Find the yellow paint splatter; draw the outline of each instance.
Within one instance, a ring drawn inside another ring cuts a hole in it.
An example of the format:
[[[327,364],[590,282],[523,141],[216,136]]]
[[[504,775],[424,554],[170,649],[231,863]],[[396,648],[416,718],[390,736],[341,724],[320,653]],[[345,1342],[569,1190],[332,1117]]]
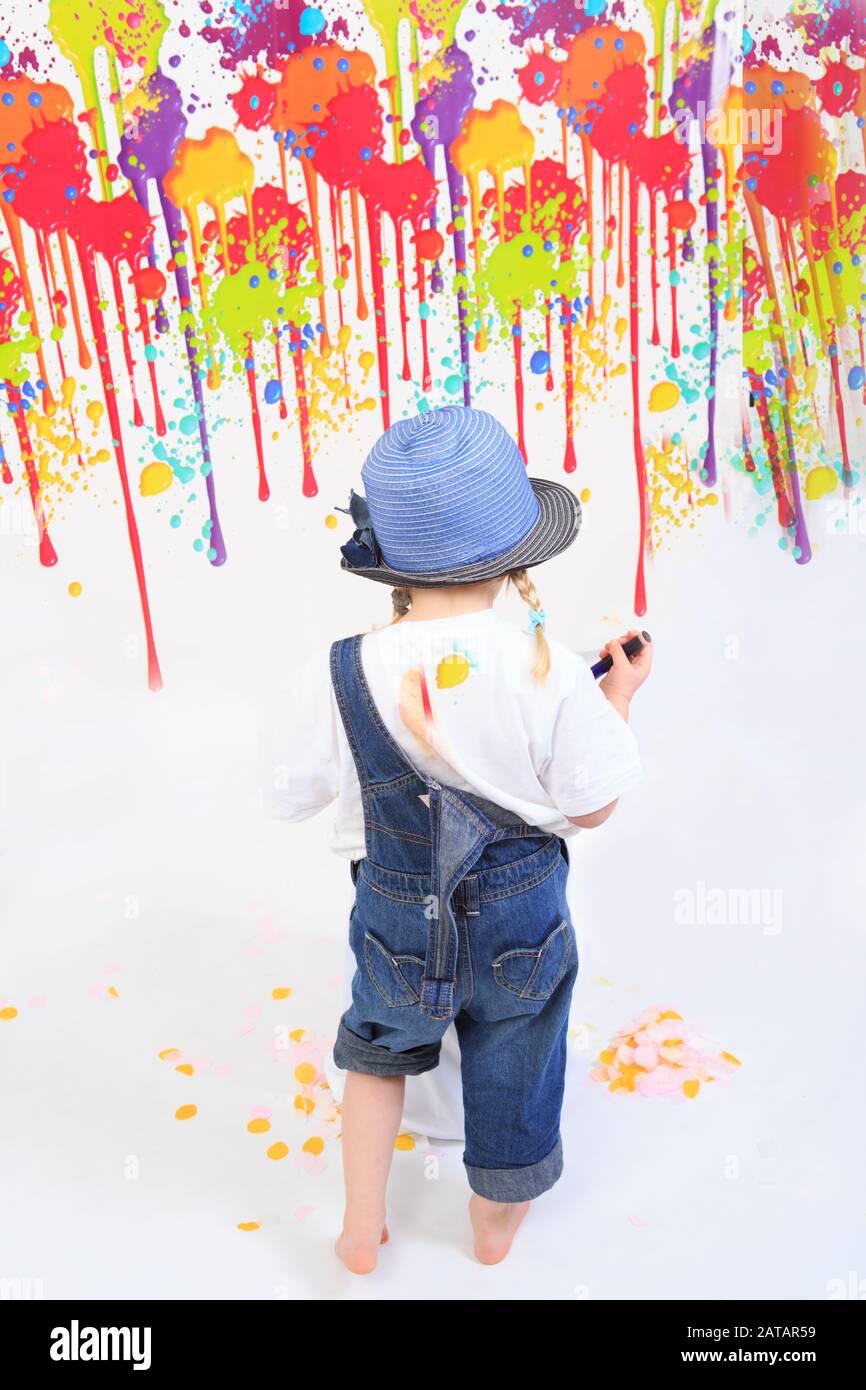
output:
[[[315,1108],[315,1104],[312,1099],[299,1093],[294,1100],[294,1109],[303,1111],[306,1116],[311,1115]]]
[[[283,1159],[289,1152],[288,1147],[284,1142],[280,1141],[271,1145],[266,1152],[268,1158],[275,1161]]]
[[[180,1050],[176,1048],[169,1048],[162,1051],[158,1054],[160,1060],[170,1060],[176,1057],[180,1056]]]
[[[680,398],[680,387],[673,381],[664,381],[655,384],[650,392],[649,407],[650,412],[662,412],[673,408],[678,402]]]
[[[816,500],[831,493],[836,489],[838,482],[838,477],[834,469],[824,464],[811,469],[807,474],[805,481],[805,490],[807,499]]]
[[[275,1000],[282,1000],[287,998],[291,995],[292,991],[290,987],[279,987],[272,990],[272,998]]]
[[[194,1075],[194,1070],[191,1064],[187,1063],[184,1063],[177,1066],[175,1069],[179,1073],[190,1076]]]
[[[179,1120],[186,1120],[194,1117],[197,1113],[197,1106],[192,1104],[188,1104],[178,1108],[175,1114],[175,1118]]]
[[[98,426],[104,409],[102,403],[97,400],[90,401],[86,408],[86,414],[88,418],[92,423],[95,430]]]
[[[582,503],[586,503],[590,500],[591,496],[591,490],[588,488],[584,488],[580,494],[580,500]]]
[[[685,1095],[689,1098],[694,1098],[698,1095],[700,1088],[700,1082],[697,1080],[688,1080],[683,1083],[682,1089]]]
[[[18,1010],[12,1006],[8,1006],[0,1010],[0,1019],[7,1020],[12,1020],[17,1016]]]
[[[436,678],[437,686],[441,689],[452,688],[466,681],[470,671],[470,666],[466,657],[460,653],[451,653],[440,661],[437,667]]]
[[[174,476],[171,467],[163,462],[154,462],[145,466],[141,471],[139,482],[139,489],[142,496],[152,496],[166,491],[171,485]]]
[[[261,1223],[253,1221],[251,1222],[242,1222],[237,1224],[236,1229],[247,1232],[248,1231],[254,1231],[261,1228]]]
[[[271,1127],[270,1122],[267,1118],[259,1117],[248,1122],[247,1127],[248,1132],[255,1134],[264,1133],[270,1130]]]
[[[321,1154],[324,1148],[324,1142],[319,1136],[313,1136],[306,1140],[303,1145],[303,1151],[317,1156]]]
[[[336,516],[332,514],[328,514],[325,518],[325,526],[330,529],[335,529],[337,525],[337,520]]]
[[[82,585],[76,581],[72,581],[68,586],[68,593],[73,597],[78,597],[82,592]]]
[[[410,1151],[415,1149],[416,1145],[415,1138],[410,1134],[403,1133],[398,1135],[395,1141],[395,1149],[401,1151]]]
[[[310,1062],[305,1062],[298,1065],[294,1071],[294,1075],[297,1081],[301,1084],[310,1084],[315,1080],[317,1073],[316,1069]]]

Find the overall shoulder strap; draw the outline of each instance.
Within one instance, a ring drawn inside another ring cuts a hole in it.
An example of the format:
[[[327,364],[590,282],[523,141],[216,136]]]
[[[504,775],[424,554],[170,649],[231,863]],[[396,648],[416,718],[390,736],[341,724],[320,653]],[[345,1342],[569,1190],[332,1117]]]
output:
[[[363,633],[333,642],[330,655],[331,678],[338,707],[362,788],[366,789],[371,784],[386,782],[417,771],[388,732],[374,703],[361,664],[361,646]]]

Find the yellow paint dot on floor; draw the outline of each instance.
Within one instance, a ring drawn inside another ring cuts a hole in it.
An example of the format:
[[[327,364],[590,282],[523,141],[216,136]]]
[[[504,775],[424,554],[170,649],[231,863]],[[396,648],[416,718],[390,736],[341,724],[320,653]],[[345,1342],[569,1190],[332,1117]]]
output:
[[[324,1142],[319,1136],[313,1136],[305,1141],[303,1145],[303,1151],[315,1155],[321,1154],[324,1148]]]
[[[305,1062],[298,1065],[294,1071],[294,1075],[297,1081],[301,1084],[311,1084],[315,1079],[317,1075],[316,1069],[310,1062]]]
[[[169,1048],[160,1052],[159,1055],[160,1060],[169,1060],[180,1055],[179,1049],[175,1048]]]
[[[253,1221],[254,1222],[244,1222],[238,1223],[236,1229],[243,1231],[254,1231],[261,1228],[261,1223]]]
[[[257,1118],[248,1122],[247,1127],[248,1132],[255,1134],[264,1133],[270,1130],[271,1126],[269,1120],[265,1118]]]
[[[325,518],[325,526],[332,530],[337,527],[337,520],[336,516],[332,514],[328,514]]]
[[[303,1111],[308,1116],[315,1110],[315,1103],[308,1097],[299,1094],[295,1097],[294,1104],[294,1109]]]
[[[304,1029],[295,1029],[288,1035],[292,1041],[298,1042],[302,1040],[304,1032]]]
[[[197,1114],[197,1106],[191,1104],[179,1107],[175,1114],[175,1118],[179,1120],[186,1120],[193,1117]]]
[[[582,503],[586,503],[590,500],[591,496],[591,490],[588,488],[584,488],[580,494],[580,500]]]
[[[68,592],[70,596],[77,597],[81,595],[82,591],[82,585],[77,581],[72,581],[68,586]]]
[[[689,1098],[694,1098],[698,1095],[700,1087],[700,1082],[697,1080],[688,1080],[683,1083],[683,1090],[685,1095]]]
[[[680,399],[680,387],[673,381],[664,381],[655,384],[650,392],[649,403],[649,411],[654,412],[662,412],[673,408]]]
[[[0,1010],[0,1019],[7,1020],[12,1020],[17,1016],[18,1010],[12,1006],[8,1006]]]
[[[280,987],[274,989],[272,992],[272,998],[276,1000],[281,1000],[289,997],[292,992],[290,987]]]
[[[178,1065],[175,1069],[178,1072],[185,1075],[191,1076],[195,1073],[191,1064],[186,1063]]]
[[[395,1141],[395,1149],[402,1151],[412,1151],[416,1146],[416,1141],[412,1135],[403,1133],[398,1135]]]
[[[282,1160],[289,1152],[288,1147],[284,1142],[280,1141],[270,1146],[266,1152],[269,1159],[276,1160]]]
[[[740,1059],[726,1051],[722,1051],[721,1056],[729,1062],[738,1066],[742,1065]]]

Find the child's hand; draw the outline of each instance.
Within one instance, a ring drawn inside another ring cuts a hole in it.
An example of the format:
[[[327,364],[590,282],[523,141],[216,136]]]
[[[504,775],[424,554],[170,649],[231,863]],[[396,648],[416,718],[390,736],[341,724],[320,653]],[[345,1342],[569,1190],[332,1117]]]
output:
[[[602,658],[609,654],[613,662],[612,668],[600,682],[600,687],[607,698],[630,700],[635,692],[649,676],[653,659],[653,648],[651,643],[644,643],[639,652],[630,660],[623,651],[622,644],[639,633],[634,629],[617,639],[611,639],[599,653]]]

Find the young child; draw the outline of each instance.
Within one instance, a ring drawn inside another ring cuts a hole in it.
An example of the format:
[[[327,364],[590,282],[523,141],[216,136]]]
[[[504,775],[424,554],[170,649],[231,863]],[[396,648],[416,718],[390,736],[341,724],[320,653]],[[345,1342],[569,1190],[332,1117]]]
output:
[[[333,1061],[348,1072],[341,1114],[346,1208],[336,1252],[352,1272],[369,1273],[388,1234],[385,1222],[386,1185],[402,1112],[405,1078],[436,1068],[442,1036],[454,1020],[460,1045],[465,1122],[465,1161],[477,1259],[490,1264],[503,1259],[531,1201],[552,1187],[562,1172],[561,1120],[569,1006],[578,966],[576,941],[565,893],[569,859],[566,838],[606,821],[618,797],[641,777],[634,737],[627,724],[630,699],[649,673],[653,653],[646,645],[631,664],[616,640],[606,645],[614,666],[598,686],[584,660],[545,634],[546,616],[528,570],[569,547],[579,531],[581,506],[571,491],[558,483],[529,478],[516,444],[492,416],[474,408],[448,407],[397,422],[378,440],[362,467],[365,497],[351,493],[349,510],[357,529],[342,549],[344,570],[391,586],[394,618],[382,629],[338,641],[312,659],[291,686],[291,712],[277,760],[286,773],[271,800],[274,813],[299,821],[337,800],[331,847],[350,861],[355,897],[348,928],[356,964],[351,1005],[340,1020]],[[527,631],[500,617],[491,605],[508,580],[530,609]]]

